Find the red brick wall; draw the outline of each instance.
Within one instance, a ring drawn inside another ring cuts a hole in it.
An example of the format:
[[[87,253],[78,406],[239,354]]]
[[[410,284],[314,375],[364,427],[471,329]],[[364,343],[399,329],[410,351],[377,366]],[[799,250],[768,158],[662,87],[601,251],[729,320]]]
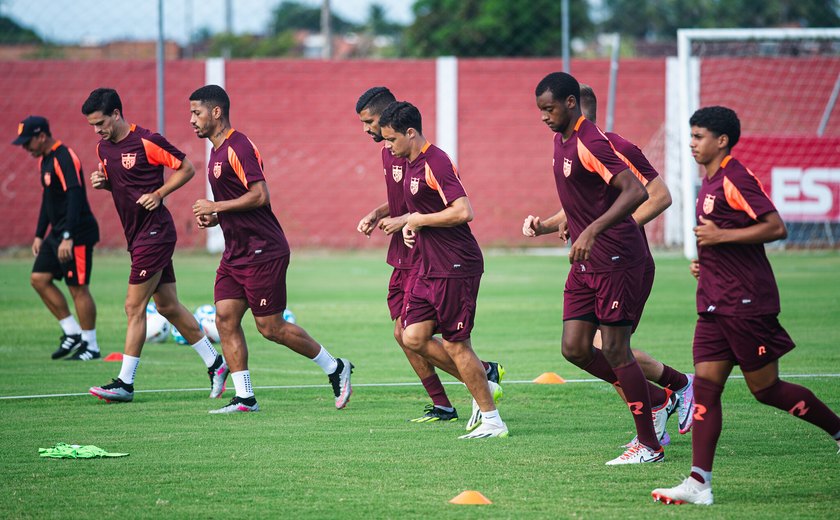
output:
[[[388,85],[398,97],[416,103],[424,116],[424,134],[435,142],[435,61],[353,61],[335,62],[273,61],[234,61],[226,64],[226,85],[232,99],[231,124],[255,141],[264,159],[274,210],[294,247],[384,248],[387,242],[380,234],[367,241],[354,230],[359,218],[386,199],[378,146],[363,131],[353,108],[359,95],[370,86]],[[539,119],[532,94],[537,82],[547,73],[561,68],[558,60],[460,60],[459,65],[459,169],[477,215],[473,228],[482,246],[529,244],[520,234],[521,220],[529,213],[547,215],[559,208],[551,171],[551,134]],[[53,133],[77,151],[87,175],[94,166],[96,137],[79,110],[89,91],[100,86],[112,86],[120,92],[128,121],[156,129],[155,70],[154,62],[38,62],[0,62],[0,128],[7,142],[5,167],[0,186],[0,219],[6,224],[0,247],[30,245],[40,200],[35,161],[19,147],[10,147],[19,121],[29,113],[49,117]],[[166,200],[178,226],[179,247],[201,247],[205,233],[194,228],[189,207],[196,198],[204,196],[205,142],[195,137],[188,123],[188,95],[205,81],[203,62],[176,61],[166,64],[166,136],[189,156],[198,171],[196,178]],[[615,129],[645,149],[664,123],[664,60],[626,60],[621,62]],[[90,201],[102,228],[102,246],[124,248],[126,244],[109,193],[89,190]],[[580,80],[591,84],[605,102],[608,84],[608,61],[574,61],[571,70]],[[605,123],[606,103],[602,102],[598,123]]]

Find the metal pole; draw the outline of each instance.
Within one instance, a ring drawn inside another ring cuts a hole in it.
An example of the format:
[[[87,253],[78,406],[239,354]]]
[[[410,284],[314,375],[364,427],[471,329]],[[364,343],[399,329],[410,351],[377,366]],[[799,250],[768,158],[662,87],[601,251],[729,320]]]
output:
[[[616,102],[617,76],[619,68],[619,59],[620,37],[619,33],[614,33],[612,37],[612,49],[610,65],[609,87],[608,92],[607,114],[605,130],[612,133],[614,126],[614,118]]]
[[[569,12],[569,0],[562,0],[561,8],[562,10],[562,50],[563,72],[570,73],[569,33],[570,29]]]
[[[161,135],[165,135],[165,117],[164,94],[164,70],[165,58],[164,37],[163,8],[164,0],[158,0],[158,35],[156,49],[157,90],[157,130]]]
[[[840,94],[840,74],[838,74],[832,93],[826,106],[818,128],[817,135],[818,137],[822,137],[824,133],[832,112],[836,104],[838,98],[838,94]]]
[[[322,0],[321,17],[321,31],[323,40],[322,53],[322,57],[324,60],[328,60],[332,58],[332,42],[331,17],[330,0]]]

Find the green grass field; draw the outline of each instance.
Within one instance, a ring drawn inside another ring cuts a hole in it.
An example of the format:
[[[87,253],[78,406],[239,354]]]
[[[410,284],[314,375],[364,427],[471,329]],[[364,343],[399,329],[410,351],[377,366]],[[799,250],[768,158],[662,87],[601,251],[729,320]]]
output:
[[[572,382],[558,386],[525,383],[550,370],[572,381],[590,377],[561,358],[562,289],[568,267],[564,257],[488,254],[472,342],[481,358],[501,361],[508,368],[500,410],[512,433],[508,439],[459,441],[470,409],[468,392],[461,385],[446,386],[463,419],[449,424],[414,424],[406,421],[420,414],[428,398],[393,340],[384,299],[389,270],[380,254],[299,254],[293,257],[289,275],[289,304],[303,327],[338,356],[350,358],[356,366],[353,397],[345,410],[336,411],[326,377],[315,364],[259,337],[249,315],[245,317],[252,377],[261,408],[259,413],[215,417],[206,413],[233,395],[231,383],[225,400],[209,401],[206,371],[193,349],[171,343],[147,345],[137,376],[135,402],[110,405],[84,394],[88,387],[105,383],[118,374],[119,363],[50,361],[61,331],[28,284],[31,258],[0,258],[0,476],[0,517],[5,518],[585,518],[835,518],[840,508],[840,460],[835,443],[823,432],[780,411],[755,402],[741,378],[731,380],[724,395],[724,429],[718,449],[714,479],[716,504],[712,508],[663,506],[650,501],[651,488],[678,483],[691,469],[690,436],[678,435],[673,417],[668,427],[673,440],[661,465],[605,467],[633,435],[632,418],[607,384]],[[799,346],[781,362],[782,373],[808,375],[794,380],[809,387],[831,407],[840,411],[840,290],[840,252],[774,254],[771,259],[780,285],[783,311],[781,320]],[[656,284],[634,344],[676,368],[690,372],[694,311],[694,282],[683,259],[659,258]],[[96,256],[92,289],[99,308],[98,336],[103,352],[121,351],[124,334],[123,300],[128,272],[127,254],[109,253]],[[180,253],[176,256],[179,296],[189,308],[211,302],[216,256]],[[94,444],[109,451],[131,453],[127,458],[90,460],[40,460],[37,449],[59,443]],[[447,501],[464,490],[478,490],[494,502],[488,506],[456,506]],[[18,399],[4,397],[69,393],[73,396]]]

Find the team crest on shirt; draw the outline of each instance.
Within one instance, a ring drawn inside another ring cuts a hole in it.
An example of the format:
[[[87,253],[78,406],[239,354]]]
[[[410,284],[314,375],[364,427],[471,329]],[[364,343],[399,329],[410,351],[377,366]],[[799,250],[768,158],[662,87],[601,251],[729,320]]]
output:
[[[392,176],[395,182],[399,183],[402,180],[403,176],[403,167],[400,165],[392,165]]]
[[[222,162],[215,162],[213,168],[213,174],[215,178],[219,178],[222,172]]]
[[[121,153],[122,161],[122,166],[126,169],[131,169],[136,163],[136,153]]]
[[[418,192],[419,188],[419,177],[414,177],[411,179],[410,188],[410,192],[414,195]]]
[[[707,194],[704,200],[703,205],[703,211],[705,214],[709,214],[713,212],[714,208],[715,196],[711,194]]]
[[[50,186],[51,182],[51,175],[47,172],[48,173],[44,173],[43,177],[44,185],[46,186]]]
[[[569,158],[564,158],[563,170],[564,176],[568,177],[571,174],[572,162]]]

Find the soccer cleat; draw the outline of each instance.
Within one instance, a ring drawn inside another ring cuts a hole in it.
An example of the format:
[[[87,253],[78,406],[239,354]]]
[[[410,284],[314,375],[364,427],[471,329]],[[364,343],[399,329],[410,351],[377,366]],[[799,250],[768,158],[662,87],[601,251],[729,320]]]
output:
[[[352,393],[351,376],[354,366],[349,360],[340,357],[337,361],[337,367],[335,371],[328,376],[334,392],[335,398],[335,405],[337,409],[341,409],[345,407]]]
[[[677,408],[679,427],[679,433],[684,434],[688,433],[692,427],[693,421],[694,392],[693,387],[694,375],[687,373],[688,383],[683,389],[676,391],[676,395],[678,399],[678,408]]]
[[[666,446],[670,444],[671,440],[670,436],[666,430],[662,436],[659,440],[661,446]],[[620,447],[628,448],[638,443],[638,437],[634,435],[634,438],[629,442]]]
[[[109,384],[99,387],[92,387],[88,390],[91,394],[107,402],[132,402],[134,390],[133,384],[127,384],[118,378],[113,380]]]
[[[714,501],[710,484],[702,484],[693,478],[688,476],[680,485],[670,488],[660,488],[653,490],[651,494],[655,502],[658,501],[667,504],[673,504],[677,505],[687,503],[702,505],[712,505]]]
[[[229,374],[229,370],[222,356],[218,355],[213,365],[208,370],[208,374],[211,384],[210,398],[220,398],[226,389],[226,380]]]
[[[654,451],[641,443],[638,443],[626,449],[624,453],[618,457],[607,462],[606,465],[614,465],[635,464],[659,462],[664,460],[664,447]]]
[[[89,349],[87,343],[83,341],[82,344],[75,352],[72,356],[66,359],[72,361],[88,361],[101,358],[101,354],[99,350],[95,351]]]
[[[489,366],[488,370],[486,372],[488,381],[490,381],[497,384],[501,384],[503,378],[506,372],[504,367],[500,363],[496,362],[487,362]]]
[[[63,334],[60,339],[60,346],[52,353],[51,358],[54,359],[59,359],[69,354],[74,350],[83,346],[86,346],[86,342],[82,342],[81,334],[77,334],[71,335]]]
[[[458,416],[457,412],[453,407],[452,411],[446,411],[432,404],[429,404],[424,408],[425,414],[417,418],[409,420],[410,422],[419,423],[427,423],[439,421],[448,422],[453,422],[458,420]]]
[[[211,414],[225,414],[245,412],[255,412],[259,411],[259,406],[254,396],[245,398],[234,396],[228,404],[218,409],[208,411]]]
[[[666,445],[670,443],[670,437],[667,433],[666,428],[667,421],[677,408],[678,404],[676,394],[666,389],[667,397],[666,402],[660,406],[652,410],[652,418],[656,436],[662,446]],[[629,448],[639,441],[637,436],[623,446]]]
[[[474,398],[472,401],[472,412],[469,420],[466,426],[466,431],[472,431],[480,425],[482,421],[481,411],[478,404]],[[490,381],[488,381],[492,395],[493,395],[494,403],[497,403],[503,396],[503,391],[501,386],[497,383]],[[500,367],[500,374],[504,374],[504,367]]]
[[[495,437],[502,438],[508,437],[509,433],[507,426],[503,423],[499,426],[488,424],[483,424],[479,427],[470,433],[460,436],[459,439],[482,439]]]

